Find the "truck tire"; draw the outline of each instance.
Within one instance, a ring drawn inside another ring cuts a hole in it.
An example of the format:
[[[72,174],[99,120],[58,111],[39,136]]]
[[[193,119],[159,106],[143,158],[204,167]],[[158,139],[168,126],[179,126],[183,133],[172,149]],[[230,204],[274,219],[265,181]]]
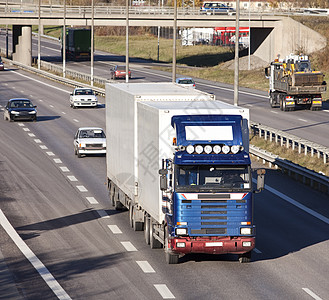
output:
[[[178,264],[179,260],[179,255],[171,252],[168,247],[168,235],[165,229],[165,246],[164,244],[165,252],[166,262],[169,264]]]
[[[242,263],[249,263],[251,260],[251,251],[248,252],[243,254],[240,254],[239,257],[239,262]]]
[[[147,214],[145,217],[144,224],[144,233],[145,241],[147,245],[150,245],[150,218]]]
[[[154,225],[152,219],[150,221],[150,245],[151,249],[157,249],[162,248],[162,244],[153,236],[154,230]]]
[[[274,100],[272,96],[270,96],[269,101],[271,108],[275,108],[277,106],[274,104]]]

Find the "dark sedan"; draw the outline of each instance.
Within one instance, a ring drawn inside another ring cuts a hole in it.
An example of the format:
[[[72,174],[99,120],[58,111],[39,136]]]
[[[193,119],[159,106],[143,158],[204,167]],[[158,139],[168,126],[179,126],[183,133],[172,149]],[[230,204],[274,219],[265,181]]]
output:
[[[37,119],[37,113],[36,108],[29,99],[14,98],[9,100],[5,108],[4,115],[4,119],[9,121],[22,120],[30,120],[35,122]]]

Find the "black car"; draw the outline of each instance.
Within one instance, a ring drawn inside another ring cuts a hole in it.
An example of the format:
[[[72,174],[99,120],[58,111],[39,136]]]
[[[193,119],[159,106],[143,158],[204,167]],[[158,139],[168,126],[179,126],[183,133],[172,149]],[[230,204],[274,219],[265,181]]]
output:
[[[9,100],[5,108],[4,115],[4,119],[7,120],[11,121],[20,120],[30,120],[35,122],[37,119],[37,112],[35,108],[36,108],[29,99],[14,98]]]

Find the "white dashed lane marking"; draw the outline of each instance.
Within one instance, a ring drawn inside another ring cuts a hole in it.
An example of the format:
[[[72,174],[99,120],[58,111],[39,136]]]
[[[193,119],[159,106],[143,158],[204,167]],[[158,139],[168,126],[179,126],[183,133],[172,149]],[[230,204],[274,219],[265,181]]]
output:
[[[98,204],[98,201],[93,197],[86,197],[87,201],[91,204]]]
[[[145,274],[146,273],[155,273],[155,271],[152,267],[148,262],[149,261],[136,261],[136,262]]]
[[[70,171],[67,167],[63,166],[64,167],[60,167],[61,171],[64,172],[69,172]]]
[[[22,123],[18,123],[18,126],[24,126],[26,125]]]
[[[78,181],[76,177],[74,176],[67,176],[70,181],[74,182]]]
[[[44,150],[48,149],[48,147],[44,145],[40,145],[40,148]]]
[[[116,225],[108,225],[109,229],[111,230],[113,234],[122,234],[122,232],[118,226]]]
[[[25,127],[22,129],[27,132],[31,130],[30,129]]]
[[[55,158],[53,159],[56,164],[58,164],[62,163],[61,159]]]
[[[29,133],[27,134],[31,137],[35,137],[35,134],[31,133]]]
[[[39,139],[34,139],[35,143],[41,143],[43,142]]]
[[[255,248],[254,247],[253,251],[259,254],[263,253],[259,250],[260,249]]]
[[[97,212],[101,218],[110,218],[110,216],[103,210],[97,210]]]
[[[82,192],[87,192],[88,190],[82,185],[78,186],[76,186],[79,191]]]
[[[168,287],[164,284],[154,284],[154,286],[162,297],[164,299],[175,299],[175,297],[171,292]]]
[[[121,242],[121,243],[126,250],[127,251],[129,252],[138,251],[132,243],[128,241],[123,241],[125,242]]]
[[[73,120],[73,121],[78,123],[79,121],[80,120],[74,119]]]
[[[54,106],[52,105],[48,105],[52,108],[54,108]]]
[[[52,152],[50,151],[45,153],[49,156],[54,156],[56,155]]]
[[[65,115],[66,113],[67,112],[63,112],[61,113]]]

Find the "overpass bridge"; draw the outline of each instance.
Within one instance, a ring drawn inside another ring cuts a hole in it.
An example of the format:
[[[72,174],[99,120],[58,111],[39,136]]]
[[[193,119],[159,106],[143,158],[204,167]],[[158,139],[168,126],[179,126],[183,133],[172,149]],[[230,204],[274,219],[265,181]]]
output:
[[[91,26],[93,16],[95,26],[126,26],[126,7],[104,6],[95,6],[93,13],[91,6],[67,6],[64,13],[64,6],[54,6],[44,5],[40,6],[40,16],[38,5],[0,3],[0,25],[13,25],[13,59],[30,66],[32,59],[31,25],[39,25],[64,26],[64,16],[66,26]],[[326,44],[326,39],[318,33],[294,20],[287,14],[276,15],[267,13],[252,12],[249,14],[242,10],[239,21],[241,27],[250,27],[250,53],[270,63],[278,54],[284,56],[297,51],[302,51],[308,54],[323,48]],[[177,26],[182,28],[199,27],[235,27],[235,15],[219,14],[213,15],[201,14],[199,9],[189,9],[179,8],[177,15]],[[151,26],[173,27],[173,8],[149,7],[129,7],[129,26]]]

